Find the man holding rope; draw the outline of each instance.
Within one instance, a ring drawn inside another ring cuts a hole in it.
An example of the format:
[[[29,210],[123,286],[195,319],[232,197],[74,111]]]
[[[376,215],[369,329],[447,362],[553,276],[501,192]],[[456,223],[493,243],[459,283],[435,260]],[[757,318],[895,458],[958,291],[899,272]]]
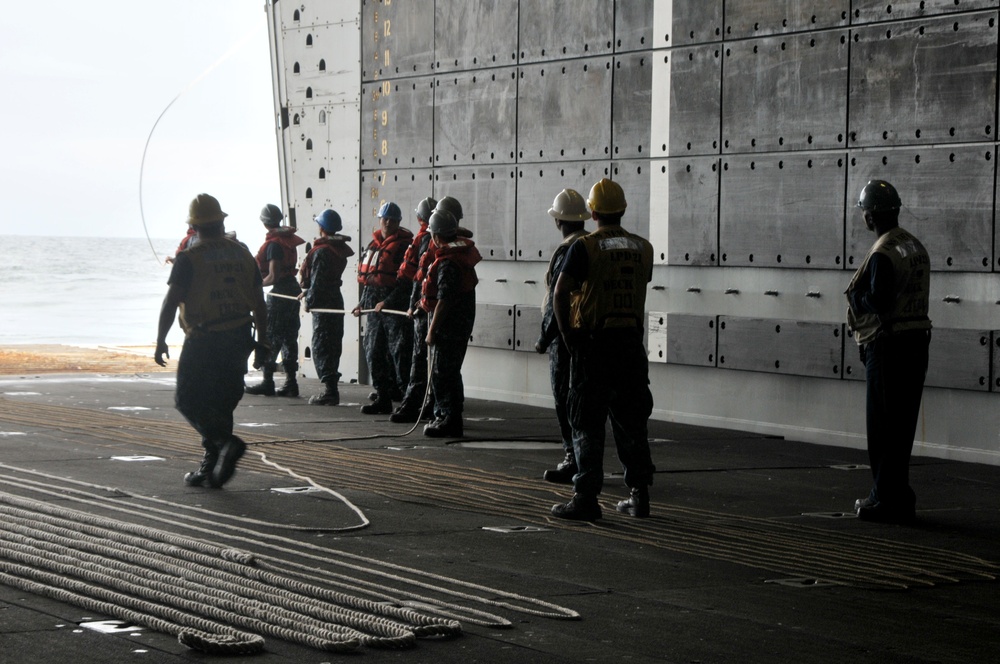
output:
[[[313,310],[344,310],[344,300],[341,290],[343,273],[346,269],[348,258],[355,253],[348,244],[350,237],[338,234],[342,229],[342,219],[335,210],[327,209],[314,219],[319,227],[320,237],[315,240],[300,269],[300,282],[303,292],[297,297],[305,303],[306,312],[312,311],[313,326],[311,347],[314,366],[318,377],[325,387],[324,392],[310,398],[309,403],[315,405],[339,405],[339,369],[343,346],[344,314]]]
[[[246,393],[252,395],[298,397],[299,391],[297,380],[298,360],[298,337],[300,326],[299,307],[296,301],[301,291],[296,277],[297,247],[306,242],[295,234],[296,228],[292,226],[280,226],[284,215],[276,205],[268,204],[261,210],[260,219],[266,230],[266,237],[257,254],[256,261],[263,279],[263,285],[273,287],[267,299],[271,353],[270,359],[262,366],[263,378],[261,383],[246,387]],[[286,377],[285,383],[276,390],[274,378],[279,350],[282,357],[282,364]]]
[[[405,317],[380,312],[383,308],[391,304],[387,299],[394,295],[400,265],[413,238],[413,232],[400,226],[403,213],[395,202],[385,202],[378,211],[379,224],[359,261],[358,268],[358,281],[361,287],[359,303],[352,312],[356,317],[367,312],[363,341],[364,352],[374,390],[372,402],[362,407],[361,412],[365,414],[389,414],[393,412],[393,399],[401,400],[408,384],[412,349],[412,323]],[[389,307],[394,310],[402,307]]]

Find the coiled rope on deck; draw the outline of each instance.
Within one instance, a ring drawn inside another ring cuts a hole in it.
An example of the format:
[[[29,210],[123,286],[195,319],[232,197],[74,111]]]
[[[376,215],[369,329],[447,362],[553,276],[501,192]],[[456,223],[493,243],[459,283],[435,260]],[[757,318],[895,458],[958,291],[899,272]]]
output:
[[[448,577],[385,561],[377,561],[341,550],[329,549],[264,532],[247,530],[246,518],[219,515],[213,520],[183,514],[190,506],[30,470],[0,464],[1,467],[46,478],[46,483],[0,475],[1,483],[60,499],[124,513],[146,520],[155,520],[168,525],[214,536],[230,530],[230,539],[285,554],[294,554],[316,562],[346,568],[352,574],[341,574],[257,553],[255,560],[258,567],[268,566],[281,574],[292,575],[291,569],[301,570],[299,577],[311,579],[322,575],[328,583],[399,606],[411,606],[423,611],[492,628],[509,628],[513,624],[502,616],[444,602],[400,587],[386,586],[389,582],[418,588],[461,600],[548,618],[576,620],[581,616],[573,610],[535,598]],[[130,508],[119,503],[122,496],[170,507],[166,509],[152,507]],[[50,487],[54,481],[101,490],[98,494],[64,486],[57,491]],[[142,534],[144,526],[120,521],[122,529]],[[380,579],[378,583],[362,580],[360,574]],[[239,521],[240,525],[226,523],[220,518],[229,518]],[[175,537],[169,533],[162,533],[165,538]]]
[[[217,654],[249,654],[263,650],[263,639],[250,631],[330,652],[350,652],[362,645],[374,648],[403,648],[412,646],[418,636],[461,634],[460,622],[427,616],[409,608],[371,602],[256,567],[256,558],[248,553],[86,513],[52,506],[0,492],[0,582],[94,610],[177,636],[184,645]]]
[[[0,474],[0,483],[61,500],[69,500],[99,509],[120,512],[145,521],[154,520],[172,527],[217,537],[228,531],[228,539],[256,547],[305,558],[310,564],[300,564],[274,555],[254,554],[253,567],[275,573],[286,579],[304,579],[313,587],[319,579],[327,586],[341,589],[338,604],[406,622],[415,635],[450,634],[461,627],[456,623],[428,618],[426,614],[493,628],[511,628],[513,623],[499,615],[453,603],[457,601],[505,608],[521,613],[554,619],[578,620],[581,616],[573,610],[535,598],[439,575],[398,564],[374,560],[339,550],[334,550],[260,531],[249,530],[243,518],[216,514],[214,519],[200,518],[186,513],[190,506],[30,470],[0,464],[3,468],[47,479],[44,483]],[[239,559],[247,553],[181,537],[179,543],[187,547],[208,547],[201,552],[212,557]],[[144,526],[115,521],[116,529],[147,539]],[[125,496],[142,501],[150,501],[163,507],[129,507],[120,503]],[[159,539],[169,544],[175,535],[157,530]],[[327,564],[345,568],[345,573],[328,571]],[[321,590],[318,598],[326,600],[328,590]],[[230,517],[240,521],[239,525],[225,523]],[[451,599],[443,602],[440,595]]]

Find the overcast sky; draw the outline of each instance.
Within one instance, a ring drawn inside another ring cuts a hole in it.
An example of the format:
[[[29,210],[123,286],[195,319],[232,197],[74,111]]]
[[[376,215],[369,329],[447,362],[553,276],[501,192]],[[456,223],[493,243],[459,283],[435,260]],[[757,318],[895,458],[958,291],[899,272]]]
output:
[[[77,0],[50,0],[44,3],[6,2],[0,28],[0,88],[5,94],[0,110],[2,139],[0,235],[145,237],[140,204],[140,173],[145,145],[150,139],[142,180],[142,210],[152,238],[180,238],[184,232],[188,201],[202,191],[215,195],[230,215],[226,226],[255,243],[260,233],[259,210],[268,201],[281,205],[266,19],[263,0],[173,0],[166,2],[119,0],[94,4]],[[156,120],[179,94],[154,130]]]

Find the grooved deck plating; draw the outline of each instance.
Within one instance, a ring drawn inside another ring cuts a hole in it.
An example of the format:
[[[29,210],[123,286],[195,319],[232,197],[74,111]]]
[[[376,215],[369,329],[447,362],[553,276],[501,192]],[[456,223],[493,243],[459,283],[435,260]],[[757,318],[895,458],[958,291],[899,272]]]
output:
[[[272,436],[241,432],[251,451],[265,453],[268,458],[330,488],[366,491],[400,500],[417,501],[447,509],[470,511],[532,524],[586,531],[590,534],[759,569],[778,576],[801,577],[846,585],[886,589],[903,589],[974,580],[995,580],[999,569],[995,564],[977,557],[947,550],[809,526],[786,518],[759,518],[654,501],[651,518],[639,520],[617,515],[605,500],[605,519],[593,525],[556,520],[546,515],[548,503],[568,499],[568,489],[559,489],[535,480],[377,450],[352,450],[334,444],[299,440],[288,441]],[[194,453],[192,430],[183,423],[153,422],[133,417],[84,409],[4,401],[0,421],[23,427],[56,429],[65,434],[175,452]],[[258,472],[275,472],[253,454],[246,455],[242,467]]]

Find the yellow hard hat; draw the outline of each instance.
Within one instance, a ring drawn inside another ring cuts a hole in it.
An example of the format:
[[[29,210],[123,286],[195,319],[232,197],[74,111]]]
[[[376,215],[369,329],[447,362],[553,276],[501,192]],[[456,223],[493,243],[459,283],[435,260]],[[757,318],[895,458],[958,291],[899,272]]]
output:
[[[583,198],[576,190],[567,188],[562,190],[555,198],[551,207],[547,213],[558,220],[575,222],[584,221],[590,218],[590,214],[587,209],[586,204]]]
[[[222,221],[229,215],[221,210],[221,207],[217,199],[210,195],[202,193],[195,197],[191,202],[189,206],[189,216],[187,222],[189,225],[196,226],[204,225]]]
[[[624,212],[627,206],[623,190],[620,185],[610,179],[604,178],[595,184],[590,191],[587,203],[591,210],[599,214],[612,214]]]

